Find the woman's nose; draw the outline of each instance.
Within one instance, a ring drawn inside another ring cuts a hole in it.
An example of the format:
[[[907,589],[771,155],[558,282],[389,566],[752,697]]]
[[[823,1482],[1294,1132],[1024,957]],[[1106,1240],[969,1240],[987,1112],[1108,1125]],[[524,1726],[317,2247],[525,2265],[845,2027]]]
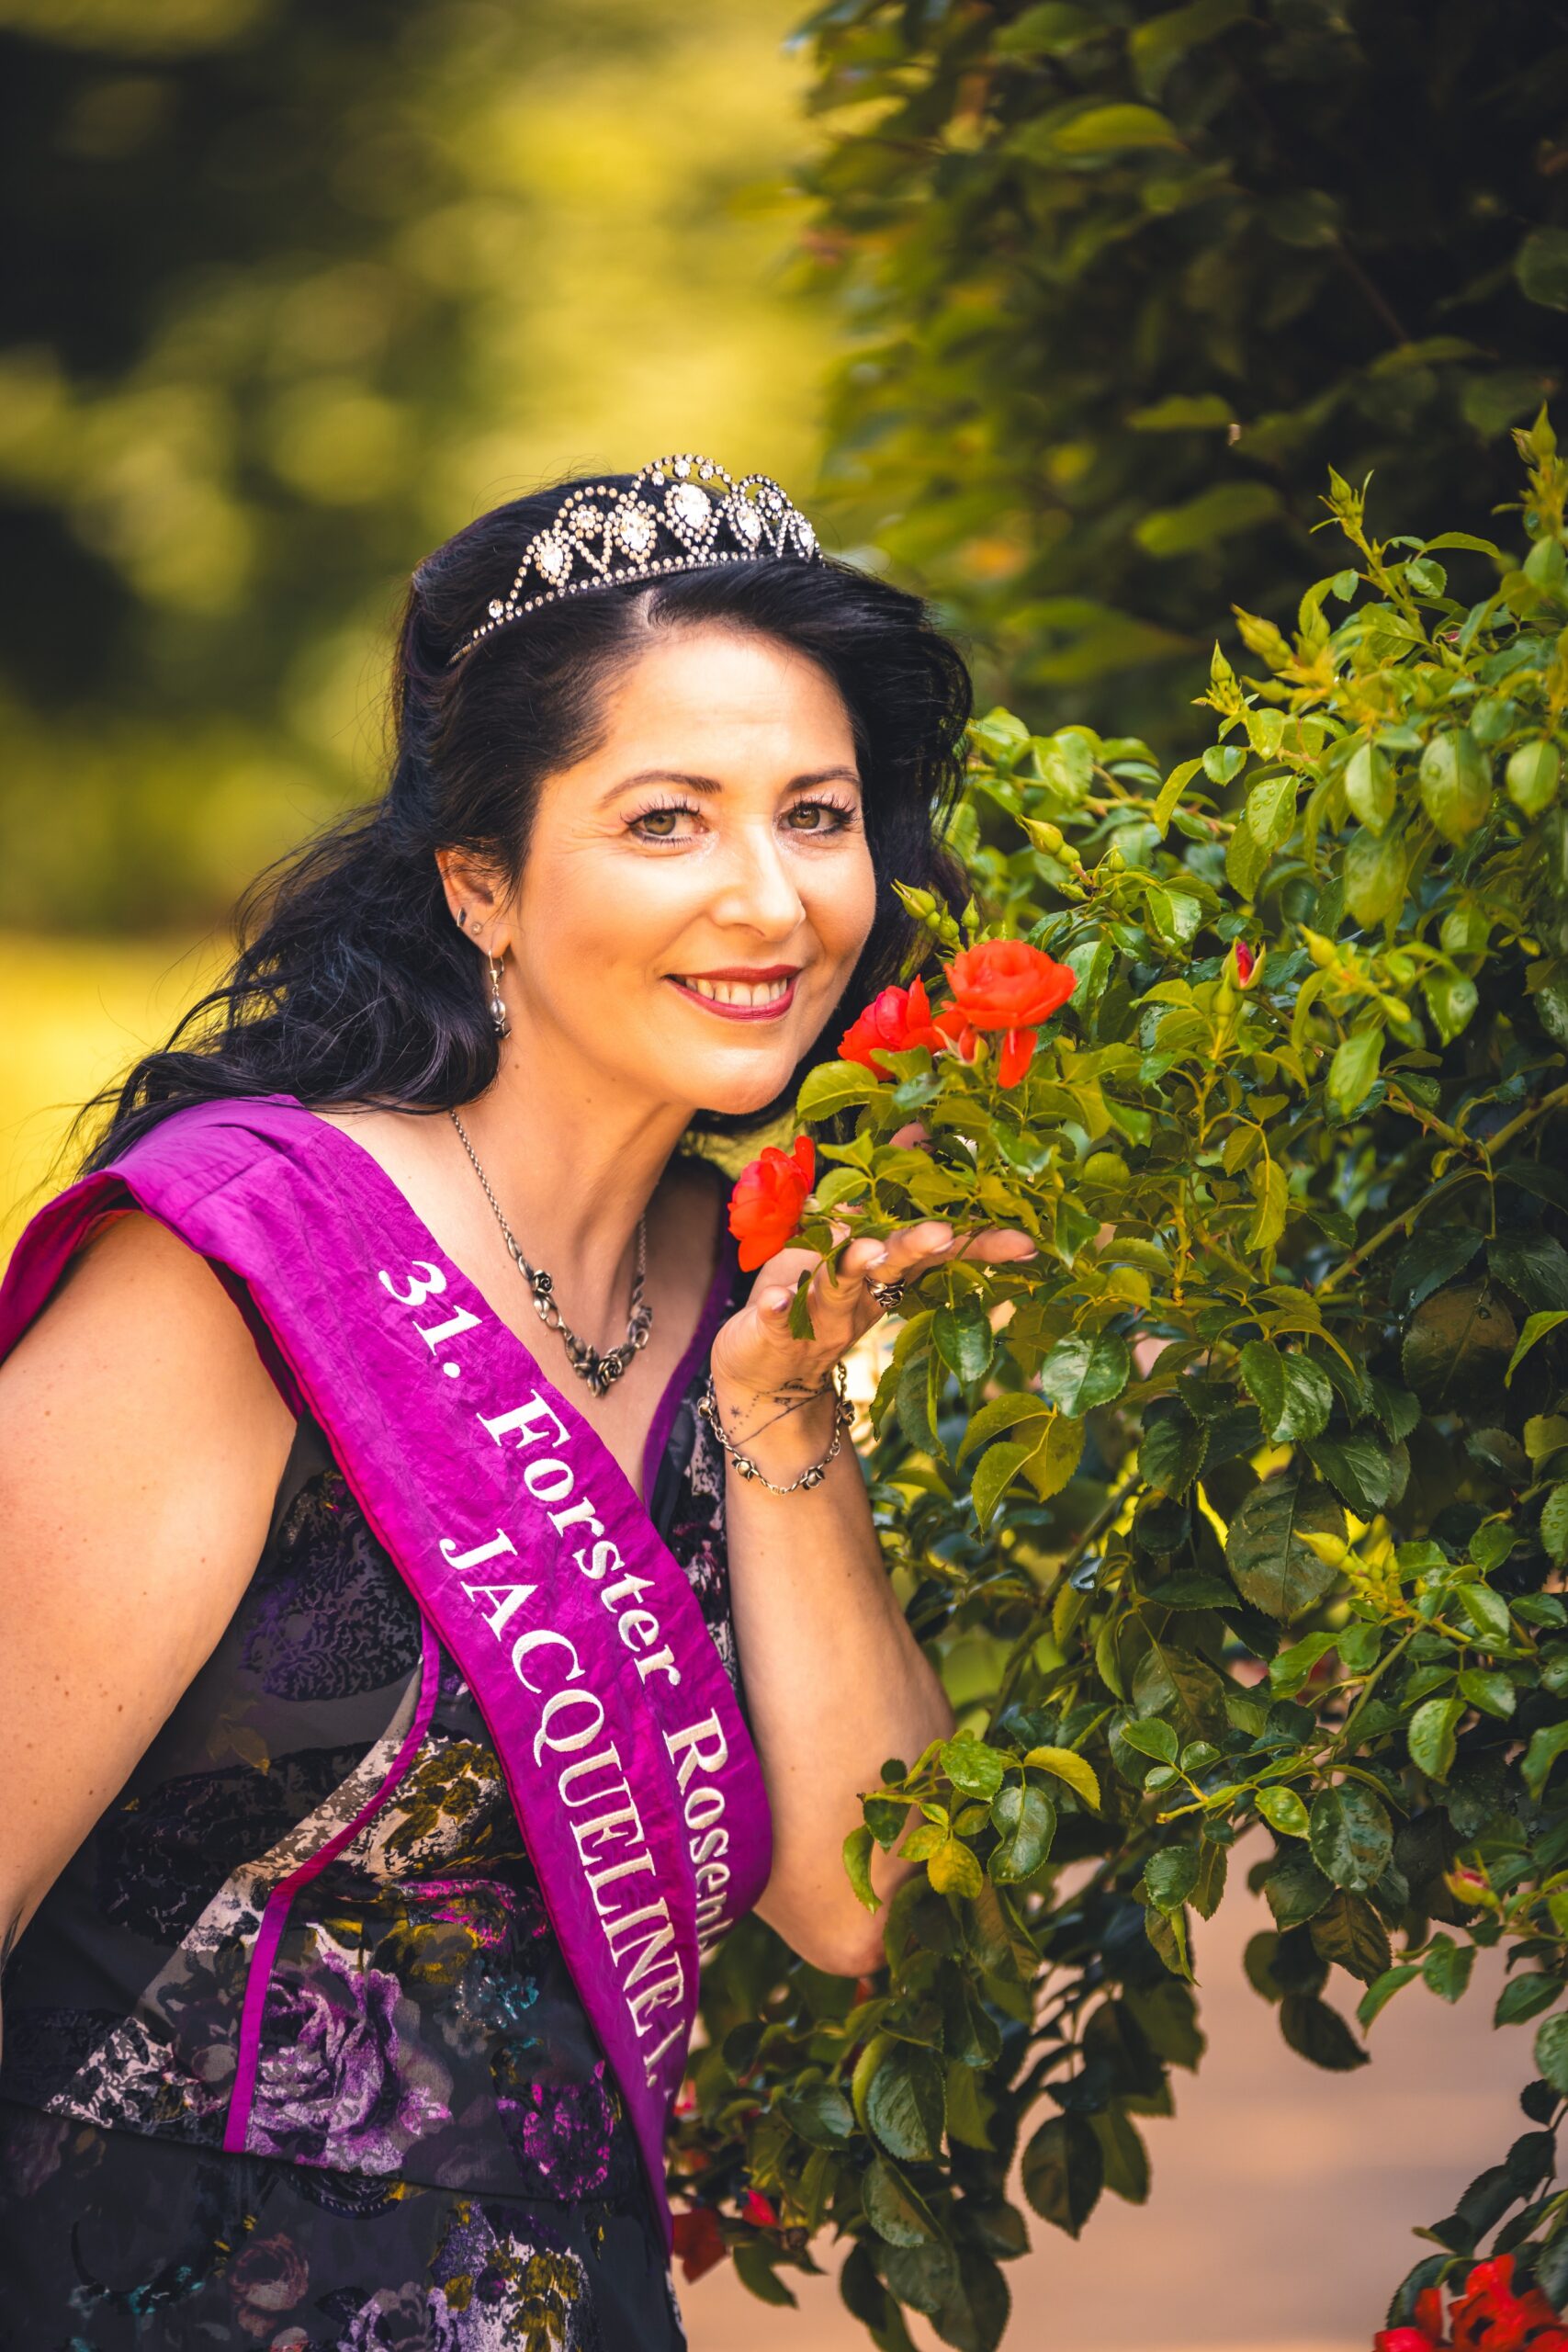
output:
[[[726,861],[726,871],[712,910],[717,919],[748,926],[768,936],[781,937],[792,932],[803,919],[804,905],[783,845],[771,827],[742,830]]]

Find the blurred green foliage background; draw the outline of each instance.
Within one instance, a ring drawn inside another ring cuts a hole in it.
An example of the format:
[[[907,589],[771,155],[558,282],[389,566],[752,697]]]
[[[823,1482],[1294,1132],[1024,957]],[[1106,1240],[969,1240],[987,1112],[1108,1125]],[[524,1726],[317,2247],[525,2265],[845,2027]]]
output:
[[[799,238],[808,207],[791,173],[814,142],[803,113],[810,55],[784,45],[799,0],[574,0],[569,9],[481,0],[0,0],[0,197],[6,292],[0,315],[0,486],[10,600],[0,662],[0,1201],[3,1240],[51,1164],[68,1110],[170,1022],[222,952],[228,907],[255,871],[378,777],[386,646],[407,572],[425,551],[484,507],[563,473],[695,447],[739,469],[772,470],[804,498],[813,472],[831,327]]]

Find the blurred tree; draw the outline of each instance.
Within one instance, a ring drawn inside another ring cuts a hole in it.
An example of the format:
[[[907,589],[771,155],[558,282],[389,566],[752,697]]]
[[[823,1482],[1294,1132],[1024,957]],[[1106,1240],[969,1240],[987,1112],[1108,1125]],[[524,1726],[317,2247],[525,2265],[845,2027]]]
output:
[[[1004,689],[1041,718],[1151,732],[1171,756],[1196,734],[1189,702],[1232,600],[1284,622],[1320,566],[1308,541],[1329,460],[1355,480],[1376,468],[1380,504],[1416,530],[1443,523],[1484,530],[1494,503],[1515,494],[1504,425],[1532,413],[1561,380],[1568,303],[1568,8],[1544,0],[1197,0],[1165,9],[1143,1],[834,0],[801,29],[818,62],[813,110],[837,125],[836,141],[804,175],[818,204],[809,241],[856,336],[832,391],[826,480],[847,538],[878,544],[976,631],[983,701]]]
[[[789,11],[718,0],[578,0],[570,12],[453,0],[0,0],[0,207],[4,207],[0,478],[13,597],[0,668],[8,779],[0,828],[0,923],[137,926],[209,919],[253,870],[353,789],[400,582],[420,554],[480,508],[552,473],[715,440],[715,455],[800,475],[825,332],[782,300],[777,175],[798,133],[791,107],[804,67],[778,60]]]

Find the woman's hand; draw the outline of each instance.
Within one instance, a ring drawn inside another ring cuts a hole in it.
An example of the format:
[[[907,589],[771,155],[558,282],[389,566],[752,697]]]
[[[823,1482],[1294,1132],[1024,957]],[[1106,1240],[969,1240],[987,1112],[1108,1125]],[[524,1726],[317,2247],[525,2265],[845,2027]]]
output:
[[[728,1434],[757,1460],[765,1476],[785,1482],[821,1457],[832,1435],[834,1401],[830,1382],[833,1367],[887,1310],[874,1295],[871,1284],[905,1283],[961,1257],[969,1262],[1004,1264],[1034,1256],[1037,1246],[1027,1233],[998,1227],[959,1235],[947,1221],[928,1220],[896,1229],[884,1239],[868,1237],[847,1242],[835,1262],[808,1249],[792,1246],[780,1250],[759,1270],[750,1300],[716,1334],[710,1359],[716,1404]],[[796,1340],[790,1330],[790,1310],[801,1274],[808,1274],[806,1296],[813,1337]],[[836,1246],[851,1229],[840,1220],[829,1220]]]

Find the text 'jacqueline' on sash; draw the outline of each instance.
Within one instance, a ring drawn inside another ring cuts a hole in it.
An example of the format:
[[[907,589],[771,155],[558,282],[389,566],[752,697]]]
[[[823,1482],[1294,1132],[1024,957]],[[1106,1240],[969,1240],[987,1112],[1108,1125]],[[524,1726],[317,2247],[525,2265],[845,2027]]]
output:
[[[527,1623],[527,1608],[539,1585],[507,1579],[503,1564],[520,1556],[513,1533],[502,1525],[478,1541],[442,1536],[441,1555],[468,1609],[510,1656],[511,1672],[533,1705],[532,1762],[553,1784],[593,1912],[602,1923],[615,1975],[652,2085],[661,2060],[687,2028],[693,1999],[654,1858],[616,1742],[606,1735],[606,1707],[595,1679],[616,1668],[615,1652],[584,1659],[577,1641],[558,1627]],[[522,1403],[474,1416],[494,1444],[524,1453],[523,1486],[571,1566],[594,1591],[642,1680],[682,1681],[676,1653],[650,1600],[654,1582],[630,1570],[589,1496],[580,1493],[570,1432],[536,1387]],[[663,1732],[687,1837],[685,1860],[695,1884],[699,1958],[727,1931],[729,1834],[722,1779],[730,1759],[719,1716],[710,1711],[693,1724]],[[403,1288],[384,1270],[377,1278],[398,1305],[412,1311],[446,1290],[446,1275],[437,1264],[414,1261]],[[413,1326],[444,1374],[459,1372],[442,1349],[482,1320],[461,1306],[441,1322]],[[529,1545],[540,1540],[536,1524],[528,1530]]]

